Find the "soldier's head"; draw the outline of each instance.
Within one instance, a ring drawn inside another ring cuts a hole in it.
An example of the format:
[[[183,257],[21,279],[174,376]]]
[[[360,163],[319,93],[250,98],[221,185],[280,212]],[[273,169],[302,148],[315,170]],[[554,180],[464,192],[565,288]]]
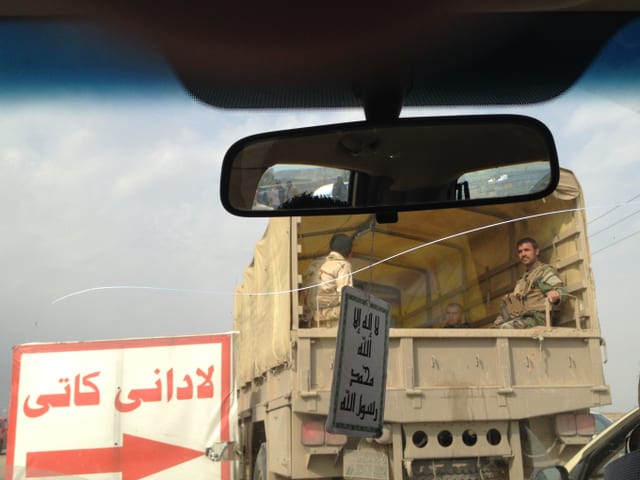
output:
[[[330,250],[339,253],[343,256],[346,257],[350,255],[352,250],[352,238],[344,234],[336,234],[331,238],[330,245]]]
[[[445,314],[446,320],[446,325],[450,326],[454,326],[463,323],[463,310],[462,306],[458,303],[449,303],[446,308]]]
[[[539,250],[537,241],[531,237],[523,237],[516,243],[518,257],[523,265],[528,269],[532,265],[538,261],[539,257]]]

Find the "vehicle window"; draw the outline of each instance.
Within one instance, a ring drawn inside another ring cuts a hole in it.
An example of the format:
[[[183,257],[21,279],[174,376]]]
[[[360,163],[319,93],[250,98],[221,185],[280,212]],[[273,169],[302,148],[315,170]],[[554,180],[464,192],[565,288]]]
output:
[[[255,243],[262,236],[267,222],[234,218],[223,211],[218,197],[220,165],[224,151],[235,139],[256,132],[320,122],[362,119],[361,112],[314,113],[221,111],[195,102],[185,91],[165,61],[143,44],[123,57],[110,33],[88,25],[34,24],[17,22],[0,26],[2,42],[24,45],[20,52],[3,50],[1,58],[0,101],[3,105],[0,172],[1,194],[5,207],[2,217],[2,258],[7,274],[2,277],[3,333],[1,337],[0,410],[8,407],[12,346],[22,343],[159,336],[231,331],[233,314],[233,292],[252,256]]]
[[[0,414],[8,416],[13,346],[20,344],[187,335],[230,332],[242,301],[233,299],[241,284],[257,288],[246,292],[255,319],[282,322],[281,329],[270,329],[245,356],[259,365],[257,352],[267,351],[292,366],[283,348],[308,348],[308,362],[326,352],[325,365],[334,365],[329,321],[304,309],[310,292],[304,282],[330,252],[333,235],[346,234],[354,243],[348,257],[354,286],[370,291],[390,304],[394,339],[411,338],[407,332],[417,330],[415,345],[398,340],[392,351],[415,364],[415,371],[394,363],[388,380],[391,387],[412,402],[399,416],[415,419],[418,411],[434,414],[423,391],[434,387],[447,409],[444,418],[477,414],[483,393],[476,389],[468,405],[457,394],[472,385],[490,388],[502,405],[478,432],[459,427],[444,432],[471,448],[480,437],[486,448],[500,448],[500,459],[481,466],[494,474],[502,473],[511,451],[505,434],[518,431],[505,418],[508,403],[536,390],[541,377],[578,390],[591,383],[612,388],[612,411],[626,411],[636,403],[638,312],[636,242],[639,231],[640,116],[636,66],[640,25],[633,24],[616,36],[577,85],[556,100],[541,105],[474,108],[406,108],[402,116],[513,113],[529,115],[545,122],[554,134],[563,171],[559,190],[536,202],[402,213],[396,222],[385,223],[369,215],[282,218],[288,237],[270,236],[282,224],[261,219],[234,218],[223,210],[219,198],[220,165],[226,149],[239,138],[264,131],[364,119],[362,111],[220,110],[197,102],[185,91],[165,60],[146,44],[126,48],[107,31],[83,24],[9,22],[0,26],[0,44],[22,47],[0,50],[0,143],[1,253]],[[564,301],[535,318],[566,344],[563,356],[551,356],[541,335],[521,334],[511,356],[514,368],[502,371],[499,351],[488,364],[480,356],[481,349],[498,350],[492,327],[523,271],[516,241],[524,236],[536,237],[542,261],[552,266],[562,282]],[[556,425],[536,409],[525,470],[578,450],[587,440],[574,435],[550,442]],[[315,197],[341,198],[351,185],[346,171],[328,168],[321,178],[294,180],[312,185]],[[286,168],[266,175],[255,201],[269,208],[288,199]],[[418,454],[436,444],[439,433],[404,425],[402,446]],[[486,191],[521,193],[516,176],[494,171],[477,173]],[[421,468],[481,475],[479,457],[469,455],[457,465],[424,463]],[[458,350],[467,367],[461,373],[437,356],[458,339],[475,342]],[[600,358],[570,355],[570,348],[588,343],[607,357],[603,379],[590,377]],[[320,339],[297,345],[288,338],[272,341],[276,332],[304,329],[301,339],[318,333]],[[329,367],[304,379],[324,393],[331,385]],[[327,400],[309,386],[298,402],[325,406]],[[454,310],[460,310],[459,331],[444,331]],[[506,377],[525,386],[517,394],[500,386]],[[587,390],[589,401],[598,402],[603,390]],[[332,458],[334,446],[323,446],[323,456]],[[620,454],[616,443],[604,463]],[[526,408],[542,409],[538,396]],[[284,293],[293,295],[291,303],[279,303]],[[440,419],[430,419],[429,427],[440,428]],[[539,364],[527,352],[534,345]],[[73,448],[63,438],[57,448]],[[606,340],[607,350],[600,348],[600,336]],[[537,176],[535,168],[520,174]],[[281,370],[265,368],[272,376]]]

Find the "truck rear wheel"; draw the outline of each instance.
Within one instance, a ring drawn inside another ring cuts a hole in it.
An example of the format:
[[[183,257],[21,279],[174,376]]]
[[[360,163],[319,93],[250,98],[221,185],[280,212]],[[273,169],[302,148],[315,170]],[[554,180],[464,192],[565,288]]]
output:
[[[267,480],[267,447],[266,443],[261,443],[260,447],[254,463],[253,480]]]

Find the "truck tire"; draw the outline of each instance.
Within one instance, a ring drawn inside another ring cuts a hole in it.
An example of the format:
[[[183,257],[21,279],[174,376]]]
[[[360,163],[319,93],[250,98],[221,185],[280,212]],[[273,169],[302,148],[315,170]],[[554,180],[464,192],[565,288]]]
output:
[[[254,463],[253,480],[267,480],[267,447],[266,443],[261,443],[260,447]]]

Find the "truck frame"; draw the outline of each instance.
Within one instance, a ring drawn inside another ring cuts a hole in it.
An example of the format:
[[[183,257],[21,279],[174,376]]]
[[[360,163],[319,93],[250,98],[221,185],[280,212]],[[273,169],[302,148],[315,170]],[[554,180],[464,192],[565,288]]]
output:
[[[238,478],[259,480],[345,477],[379,479],[525,479],[537,468],[565,461],[594,434],[589,408],[610,404],[610,388],[605,384],[602,365],[606,355],[598,321],[581,187],[570,170],[562,170],[559,187],[548,197],[534,201],[478,207],[401,213],[396,223],[378,224],[371,215],[271,219],[264,236],[256,245],[255,256],[236,292],[234,324],[237,335],[235,346],[238,398]],[[392,305],[383,435],[371,440],[331,434],[323,429],[330,403],[337,328],[315,327],[304,329],[301,324],[300,284],[305,267],[316,257],[327,253],[330,236],[340,231],[355,237],[352,261],[354,285],[386,300]],[[529,235],[538,239],[542,260],[555,266],[569,293],[555,317],[548,316],[546,326],[520,330],[491,329],[502,295],[511,291],[521,269],[514,250],[517,239]],[[462,304],[469,328],[445,329],[443,319],[448,302]]]

